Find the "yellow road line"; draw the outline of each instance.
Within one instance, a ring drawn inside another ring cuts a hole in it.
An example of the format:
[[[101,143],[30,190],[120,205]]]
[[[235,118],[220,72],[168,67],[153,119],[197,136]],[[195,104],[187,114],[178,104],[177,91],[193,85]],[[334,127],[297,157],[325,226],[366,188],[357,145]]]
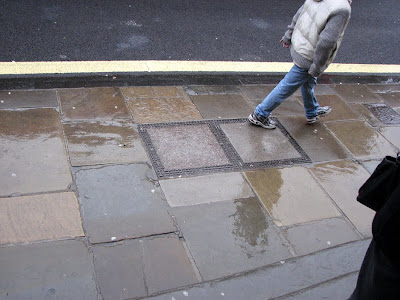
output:
[[[163,73],[168,72],[215,73],[219,72],[240,73],[286,73],[292,67],[293,63],[289,62],[252,62],[230,61],[69,61],[57,62],[52,61],[48,62],[0,62],[0,75],[23,75],[56,74],[70,74],[107,73],[111,74],[116,73],[133,73],[138,72]],[[379,74],[400,74],[400,65],[364,64],[338,64],[334,63],[327,69],[325,73],[348,73]]]

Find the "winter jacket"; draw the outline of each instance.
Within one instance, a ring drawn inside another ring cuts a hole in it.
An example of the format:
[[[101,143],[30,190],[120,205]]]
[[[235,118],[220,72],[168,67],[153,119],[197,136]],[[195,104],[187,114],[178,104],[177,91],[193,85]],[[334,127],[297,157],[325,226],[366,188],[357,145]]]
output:
[[[292,44],[291,53],[294,63],[302,68],[309,69],[309,73],[317,78],[329,65],[335,57],[342,40],[345,30],[350,19],[351,10],[350,1],[346,0],[306,0],[302,7],[296,13],[282,40],[287,44]]]

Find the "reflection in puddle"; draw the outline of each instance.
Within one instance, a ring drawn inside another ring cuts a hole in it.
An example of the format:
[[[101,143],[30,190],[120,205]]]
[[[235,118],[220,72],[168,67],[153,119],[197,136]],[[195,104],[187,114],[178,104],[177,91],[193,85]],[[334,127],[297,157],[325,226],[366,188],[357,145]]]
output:
[[[268,245],[268,236],[267,232],[269,225],[267,218],[258,202],[255,198],[242,200],[235,200],[236,212],[232,215],[230,215],[234,220],[232,233],[236,236],[235,240],[246,253],[249,259],[257,254],[266,252],[266,248]]]
[[[358,172],[359,168],[359,166],[348,161],[340,161],[330,164],[326,164],[318,166],[318,168],[314,168],[313,171],[320,180],[323,181],[332,180],[333,176],[338,177],[345,175],[354,175]]]

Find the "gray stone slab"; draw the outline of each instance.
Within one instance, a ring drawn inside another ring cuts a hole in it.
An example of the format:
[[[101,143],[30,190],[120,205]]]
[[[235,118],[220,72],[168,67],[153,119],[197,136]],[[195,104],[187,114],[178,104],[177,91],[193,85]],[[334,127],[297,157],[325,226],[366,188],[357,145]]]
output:
[[[281,130],[277,129],[273,130],[266,130],[263,128],[247,123],[233,123],[229,124],[221,124],[220,126],[228,138],[239,155],[245,163],[257,162],[288,159],[296,158],[300,158],[301,156],[291,143],[288,137],[283,134]]]
[[[223,280],[215,281],[150,298],[149,299],[166,300],[177,299],[175,300],[191,299],[195,300],[214,299],[220,299],[241,300],[245,299],[260,300],[270,299],[283,296],[333,279],[356,272],[359,270],[370,240],[364,240],[329,249],[310,255],[289,260],[282,264],[280,263],[253,272]],[[337,299],[328,295],[328,299]],[[319,298],[308,298],[311,299],[321,299]]]
[[[285,230],[285,234],[288,240],[298,255],[304,255],[341,244],[360,239],[360,237],[349,223],[342,219],[337,218],[333,218],[289,228]]]
[[[239,118],[243,118],[248,117],[249,113],[250,113],[254,110],[248,103],[241,95],[237,94],[231,94],[229,95],[200,95],[190,96],[190,97],[200,112],[204,119]]]
[[[320,118],[320,122],[334,121],[354,119],[360,119],[361,115],[351,109],[350,105],[346,102],[336,95],[322,95],[318,96],[319,106],[329,106],[332,108],[332,112],[322,118]]]
[[[155,184],[155,174],[147,165],[143,164],[133,165],[110,166],[96,169],[82,169],[76,173],[76,180],[85,231],[90,241],[94,243],[111,241],[163,233],[172,232],[176,230],[168,213],[166,203],[162,200],[160,190]]]
[[[243,85],[239,87],[241,88],[240,89],[247,99],[252,100],[254,100],[260,102],[267,97],[270,92],[274,89],[276,85]]]
[[[362,121],[345,121],[347,122],[327,123],[326,126],[344,146],[358,159],[363,159],[365,160],[382,158],[386,155],[394,155],[397,151],[382,135]]]
[[[204,280],[210,280],[249,270],[292,257],[285,246],[256,198],[247,199],[176,208],[173,211],[194,260]]]
[[[387,93],[379,94],[379,97],[383,99],[387,104],[393,108],[397,108],[400,107],[400,92],[389,92],[391,93]]]
[[[358,276],[358,271],[333,280],[327,282],[306,290],[286,296],[280,297],[275,300],[299,300],[322,299],[348,299],[354,290],[357,282]]]
[[[371,174],[373,173],[376,168],[380,163],[383,160],[369,160],[371,161],[366,161],[362,162],[362,164],[367,171]]]
[[[349,155],[344,149],[324,126],[324,125],[318,122],[311,125],[307,124],[304,117],[288,117],[286,118],[279,118],[282,124],[288,131],[296,141],[304,150],[309,155],[312,160],[317,162],[341,159],[347,158]]]
[[[127,163],[143,162],[148,160],[146,153],[140,139],[140,136],[131,122],[123,121],[87,121],[89,122],[69,123],[63,123],[64,132],[68,142],[68,150],[72,166],[82,166],[89,165]]]
[[[341,216],[339,212],[326,194],[317,183],[307,169],[303,167],[296,166],[293,167],[277,169],[271,168],[246,172],[247,179],[269,214],[273,219],[276,225],[281,226],[287,226]]]
[[[93,268],[92,269],[91,257],[84,243],[79,241],[65,241],[58,242],[35,244],[10,247],[0,248],[0,299],[97,299],[97,293]]]
[[[0,111],[0,159],[1,163],[0,174],[0,195],[21,194],[54,191],[67,189],[72,180],[65,148],[63,141],[61,124],[59,119],[59,115],[54,109],[47,108],[43,109],[35,109],[12,111]]]
[[[120,89],[115,87],[99,87],[97,88],[60,89],[58,91],[62,114],[65,119],[73,120],[96,119],[108,120],[121,119],[130,119],[130,116]]]
[[[376,127],[382,125],[382,123],[366,108],[363,104],[357,103],[350,103],[350,107],[356,112],[366,121],[373,127]]]
[[[366,86],[375,93],[385,93],[396,92],[400,92],[400,84],[370,84]]]
[[[143,268],[142,249],[139,240],[131,240],[116,244],[99,245],[92,248],[94,256],[94,267],[96,272],[96,276],[102,297],[106,300],[109,299],[124,299],[147,296],[147,293],[145,283],[145,278]]]
[[[194,270],[185,249],[177,236],[167,236],[158,238],[139,240],[131,240],[110,244],[93,246],[94,260],[94,265],[101,294],[105,300],[110,299],[127,299],[140,297],[192,284],[198,283]]]
[[[15,90],[11,91],[0,91],[0,109],[6,109],[29,108],[42,108],[46,107],[49,108],[53,108],[58,107],[57,97],[56,90]]]
[[[336,161],[315,165],[311,170],[314,175],[324,189],[358,230],[364,237],[371,237],[371,225],[375,212],[360,203],[356,201],[359,189],[368,178],[370,174],[360,165],[351,161]]]
[[[177,236],[166,237],[143,240],[143,250],[144,268],[149,294],[152,294],[184,286],[193,284],[198,282],[194,271],[185,249]]]
[[[171,207],[183,206],[215,202],[253,197],[254,195],[250,187],[240,173],[231,173],[227,174],[217,174],[188,178],[169,179],[160,181],[160,184],[168,202]]]
[[[377,103],[382,102],[380,98],[368,89],[367,85],[355,84],[345,84],[341,85],[335,85],[331,88],[343,99],[348,102],[353,103]]]

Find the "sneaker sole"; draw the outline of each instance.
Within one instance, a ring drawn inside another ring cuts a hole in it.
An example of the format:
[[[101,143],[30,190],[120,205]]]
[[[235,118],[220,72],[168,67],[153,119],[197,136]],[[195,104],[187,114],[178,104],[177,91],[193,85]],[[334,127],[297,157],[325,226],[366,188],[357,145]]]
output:
[[[251,114],[248,118],[249,122],[257,126],[260,126],[266,129],[274,129],[277,127],[274,125],[268,125],[270,126],[265,125],[259,121],[256,120],[252,118]]]
[[[307,119],[307,124],[313,124],[317,122],[319,118],[319,116],[315,117],[317,118],[311,120]]]
[[[318,117],[324,117],[329,114],[332,110],[332,108],[331,108],[326,112],[325,112],[322,114],[318,114],[317,118]]]

